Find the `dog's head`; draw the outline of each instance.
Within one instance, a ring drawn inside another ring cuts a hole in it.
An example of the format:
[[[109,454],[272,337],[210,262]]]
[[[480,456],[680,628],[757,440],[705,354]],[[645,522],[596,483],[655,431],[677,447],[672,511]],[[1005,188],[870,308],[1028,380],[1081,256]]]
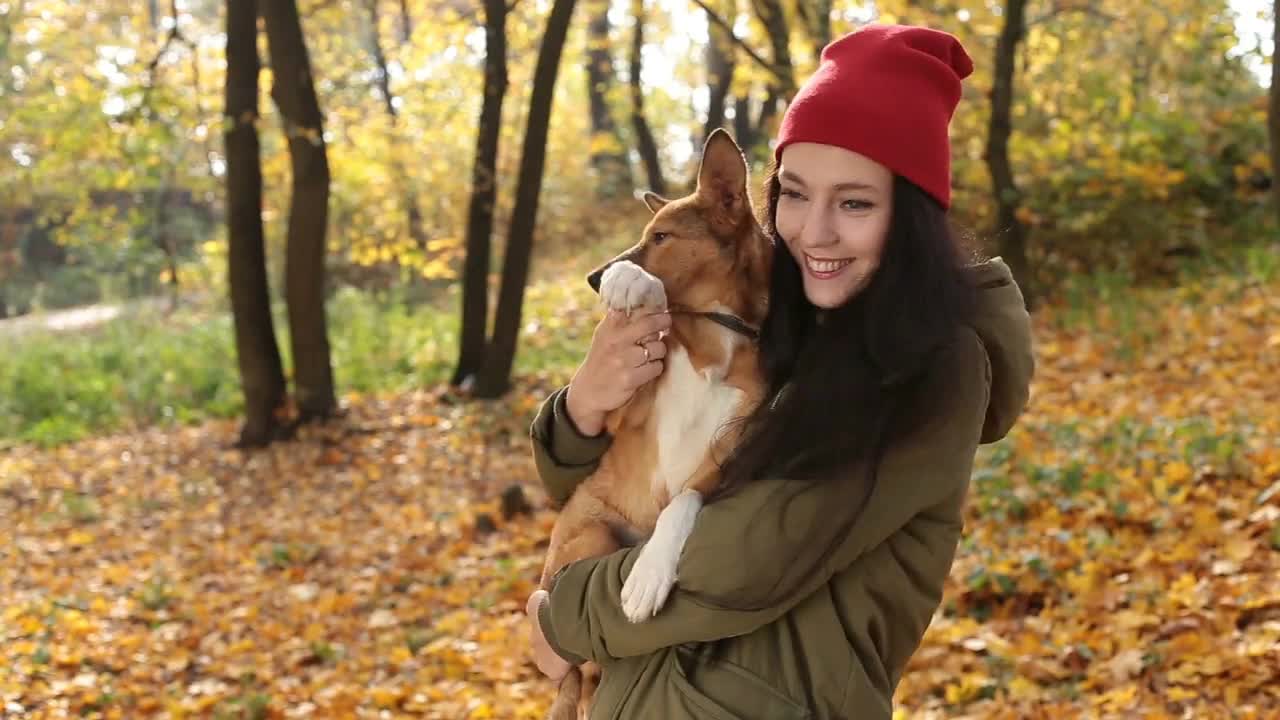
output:
[[[604,270],[617,261],[630,260],[663,281],[669,304],[702,311],[723,305],[750,323],[758,322],[763,316],[770,256],[769,241],[755,218],[748,193],[748,170],[742,151],[726,131],[717,128],[706,141],[699,169],[695,193],[670,201],[648,191],[642,198],[654,214],[638,243],[589,274],[588,283],[598,293]]]

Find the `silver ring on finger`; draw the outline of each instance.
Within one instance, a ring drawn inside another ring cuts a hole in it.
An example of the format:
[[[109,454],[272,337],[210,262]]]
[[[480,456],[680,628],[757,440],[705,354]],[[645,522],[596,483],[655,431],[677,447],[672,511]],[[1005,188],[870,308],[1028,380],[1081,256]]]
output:
[[[641,345],[644,355],[644,363],[647,364],[651,361],[651,353],[646,343],[645,345]]]

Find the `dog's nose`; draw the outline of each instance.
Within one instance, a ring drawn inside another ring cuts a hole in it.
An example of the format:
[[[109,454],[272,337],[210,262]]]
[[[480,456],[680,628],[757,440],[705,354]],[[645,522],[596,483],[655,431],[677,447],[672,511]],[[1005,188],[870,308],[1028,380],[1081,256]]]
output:
[[[603,267],[590,273],[587,277],[587,281],[590,287],[598,294],[600,290],[601,279],[604,271]]]

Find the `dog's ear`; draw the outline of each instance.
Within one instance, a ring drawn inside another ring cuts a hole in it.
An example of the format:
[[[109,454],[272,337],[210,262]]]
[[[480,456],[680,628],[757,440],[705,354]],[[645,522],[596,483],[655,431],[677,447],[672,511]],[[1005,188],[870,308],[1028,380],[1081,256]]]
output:
[[[751,213],[747,196],[748,168],[742,151],[726,130],[718,129],[712,132],[705,143],[697,180],[697,194],[711,203],[712,211],[712,221],[721,231],[728,231],[738,227],[743,218]]]
[[[642,200],[655,215],[659,210],[671,201],[651,191],[645,191],[640,196]]]

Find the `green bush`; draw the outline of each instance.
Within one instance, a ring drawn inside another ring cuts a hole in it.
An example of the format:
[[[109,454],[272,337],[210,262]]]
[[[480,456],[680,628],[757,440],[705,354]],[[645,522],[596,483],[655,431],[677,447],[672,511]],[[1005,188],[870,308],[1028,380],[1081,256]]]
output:
[[[232,415],[239,411],[241,401],[229,320],[224,315],[200,322],[195,315],[180,315],[168,318],[130,318],[115,321],[80,334],[33,332],[13,340],[14,351],[0,358],[0,436],[51,446],[99,431],[141,425]]]
[[[0,446],[18,441],[53,446],[97,433],[234,416],[243,410],[232,319],[224,307],[188,307],[168,316],[152,309],[79,333],[30,332],[7,341],[13,349],[0,357]],[[397,293],[369,293],[346,288],[336,291],[328,306],[328,324],[335,381],[339,393],[402,392],[447,381],[457,357],[457,297],[449,292],[435,305],[413,304]],[[526,325],[515,373],[566,373],[581,356],[589,339],[594,300],[584,286],[540,285],[531,288],[525,303]],[[282,306],[275,311],[275,327],[286,371],[292,365],[287,322]]]

